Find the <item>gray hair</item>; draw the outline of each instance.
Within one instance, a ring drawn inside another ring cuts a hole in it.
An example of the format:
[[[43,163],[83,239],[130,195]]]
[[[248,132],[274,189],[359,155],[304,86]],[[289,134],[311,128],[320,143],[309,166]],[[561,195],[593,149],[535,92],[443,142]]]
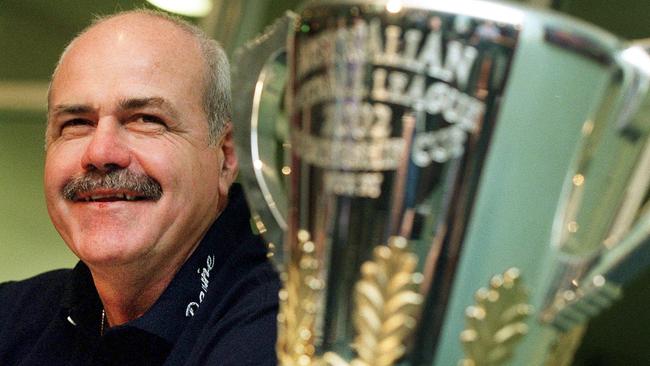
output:
[[[95,18],[91,24],[80,32],[65,48],[59,59],[52,76],[52,81],[60,66],[62,60],[77,39],[94,26],[116,17],[129,14],[137,14],[149,16],[168,21],[182,30],[193,36],[199,44],[200,50],[206,65],[206,71],[204,78],[203,108],[207,118],[209,131],[209,141],[211,145],[216,144],[223,131],[226,124],[231,121],[232,116],[229,62],[225,52],[217,41],[208,37],[199,27],[180,18],[161,11],[146,9],[134,9]],[[50,92],[48,90],[48,105]]]

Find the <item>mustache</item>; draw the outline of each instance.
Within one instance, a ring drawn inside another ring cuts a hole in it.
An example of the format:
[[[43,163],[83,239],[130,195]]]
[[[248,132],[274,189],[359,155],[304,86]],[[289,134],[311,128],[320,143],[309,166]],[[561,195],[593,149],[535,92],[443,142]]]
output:
[[[139,196],[137,197],[143,199],[158,200],[162,195],[162,188],[158,182],[154,179],[145,174],[135,173],[127,169],[118,169],[105,172],[90,171],[75,177],[65,184],[62,192],[64,197],[69,200],[75,200],[77,195],[98,190],[116,190],[133,192]]]

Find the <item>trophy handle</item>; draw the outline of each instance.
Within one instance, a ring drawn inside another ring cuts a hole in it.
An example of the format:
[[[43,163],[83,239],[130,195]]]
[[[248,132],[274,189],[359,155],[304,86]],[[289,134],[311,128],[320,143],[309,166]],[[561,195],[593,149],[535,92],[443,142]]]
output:
[[[233,116],[235,127],[235,136],[241,171],[240,180],[246,191],[248,201],[252,209],[252,224],[269,244],[269,256],[273,257],[276,264],[281,266],[284,254],[282,249],[283,233],[286,229],[287,195],[285,185],[285,176],[291,172],[284,162],[288,156],[288,122],[283,112],[284,94],[288,73],[286,72],[287,46],[291,41],[298,15],[289,11],[277,20],[261,35],[236,51],[233,58],[232,74],[233,96]]]
[[[558,244],[560,263],[552,296],[548,298],[547,307],[541,317],[564,331],[586,321],[621,297],[621,287],[650,266],[650,208],[649,201],[650,173],[650,39],[633,43],[617,54],[614,61],[620,72],[616,74],[603,104],[593,119],[584,123],[582,134],[582,140],[568,176],[554,228],[554,243]]]
[[[612,247],[631,242],[636,232],[645,232],[646,239],[650,234],[650,210],[648,197],[650,185],[650,138],[649,134],[650,124],[650,39],[633,42],[628,48],[621,52],[621,58],[629,70],[628,82],[630,86],[623,98],[623,107],[618,119],[615,123],[616,128],[623,133],[631,133],[630,139],[637,138],[643,140],[638,143],[642,150],[638,155],[638,162],[629,180],[621,207],[617,215],[605,244]],[[646,264],[650,266],[650,258]]]

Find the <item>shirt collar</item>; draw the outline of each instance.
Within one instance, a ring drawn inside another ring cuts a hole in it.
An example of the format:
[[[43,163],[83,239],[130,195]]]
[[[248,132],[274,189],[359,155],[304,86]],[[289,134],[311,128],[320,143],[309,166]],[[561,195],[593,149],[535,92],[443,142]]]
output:
[[[100,333],[103,307],[93,283],[91,274],[87,266],[82,262],[78,262],[72,271],[70,279],[66,285],[62,299],[61,305],[64,310],[63,316],[67,322],[81,329],[89,335],[98,336]]]
[[[209,288],[209,275],[213,271],[215,256],[217,252],[217,243],[205,239],[212,235],[206,234],[197,248],[183,265],[169,285],[150,309],[142,316],[124,325],[138,328],[147,332],[155,334],[171,343],[175,343],[187,323],[201,305]],[[216,223],[209,229],[208,233],[215,231]]]

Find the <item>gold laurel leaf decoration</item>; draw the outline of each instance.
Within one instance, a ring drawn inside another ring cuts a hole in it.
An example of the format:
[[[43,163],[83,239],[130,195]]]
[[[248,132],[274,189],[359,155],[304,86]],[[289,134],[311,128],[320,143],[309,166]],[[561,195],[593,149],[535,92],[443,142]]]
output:
[[[532,312],[532,307],[527,302],[527,293],[521,282],[519,269],[511,268],[502,275],[496,275],[491,279],[489,288],[480,288],[475,295],[476,304],[466,309],[466,328],[461,334],[461,339],[466,357],[458,364],[469,366],[495,366],[502,365],[511,358],[515,347],[528,331],[526,319]]]
[[[422,296],[416,292],[417,282],[415,272],[417,261],[416,256],[407,250],[407,240],[402,237],[391,237],[387,246],[379,246],[375,248],[372,260],[364,263],[361,268],[361,278],[355,286],[355,302],[354,323],[357,334],[353,346],[357,353],[357,358],[350,363],[351,366],[392,366],[406,351],[405,341],[415,327],[416,321],[422,302]],[[338,363],[331,362],[330,365],[344,365],[338,355],[330,358]]]
[[[301,229],[298,233],[298,251],[292,258],[283,277],[284,287],[280,292],[280,309],[278,317],[278,340],[276,348],[279,364],[285,366],[312,366],[315,361],[314,356],[315,352],[314,341],[314,326],[317,309],[318,298],[323,287],[322,281],[318,277],[320,264],[313,255],[315,248],[308,232]]]
[[[326,352],[319,361],[321,361],[316,365],[319,366],[323,365],[326,366],[350,366],[350,363],[334,352]]]

